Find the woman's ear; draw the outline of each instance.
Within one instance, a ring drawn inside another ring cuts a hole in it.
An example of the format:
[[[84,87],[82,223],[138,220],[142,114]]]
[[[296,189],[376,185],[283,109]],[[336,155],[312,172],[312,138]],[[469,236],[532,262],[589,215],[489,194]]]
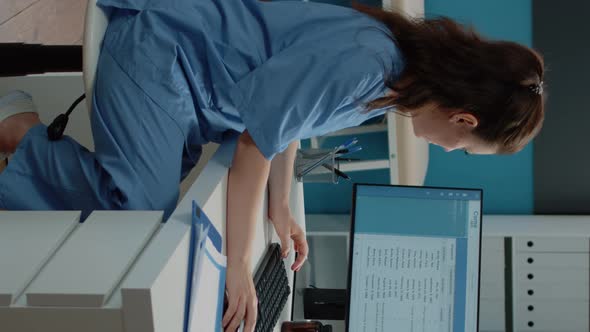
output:
[[[478,124],[478,120],[473,114],[466,112],[459,112],[453,114],[450,119],[451,122],[458,125],[462,125],[466,126],[471,129],[477,128]]]
[[[386,96],[396,98],[400,95],[396,91],[392,89],[388,89],[386,93]]]

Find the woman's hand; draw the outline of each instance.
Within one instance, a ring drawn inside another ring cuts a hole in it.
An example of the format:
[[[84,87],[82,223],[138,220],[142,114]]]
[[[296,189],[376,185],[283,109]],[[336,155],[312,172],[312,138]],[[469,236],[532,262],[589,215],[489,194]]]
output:
[[[269,207],[269,218],[273,224],[281,242],[282,257],[286,258],[289,253],[291,246],[291,239],[294,243],[294,247],[298,255],[294,263],[290,268],[294,271],[299,271],[306,259],[308,254],[308,246],[305,234],[292,215],[288,205],[275,207]]]
[[[235,263],[228,261],[226,286],[228,301],[228,306],[223,318],[222,323],[225,331],[232,332],[236,331],[244,319],[245,321],[244,328],[244,332],[253,332],[256,324],[257,312],[258,305],[256,293],[250,268],[248,264],[241,262]]]

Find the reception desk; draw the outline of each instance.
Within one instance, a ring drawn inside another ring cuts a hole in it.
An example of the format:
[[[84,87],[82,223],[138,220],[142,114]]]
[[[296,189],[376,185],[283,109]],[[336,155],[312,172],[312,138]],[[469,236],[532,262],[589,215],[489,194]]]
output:
[[[20,212],[0,211],[0,331],[118,332],[182,331],[184,312],[191,212],[192,200],[199,204],[224,237],[223,250],[225,254],[227,174],[235,144],[231,142],[222,145],[204,165],[168,220],[162,224],[162,211],[94,211],[84,223],[79,223],[80,213],[75,211]],[[266,199],[259,214],[253,251],[252,269],[255,270],[269,243],[280,242],[267,218]],[[294,181],[291,190],[291,208],[298,223],[305,228],[302,184]],[[285,262],[290,285],[293,290],[293,272],[288,269],[295,259],[292,250]],[[288,299],[279,321],[290,320],[292,299]],[[281,330],[279,322],[274,331]]]

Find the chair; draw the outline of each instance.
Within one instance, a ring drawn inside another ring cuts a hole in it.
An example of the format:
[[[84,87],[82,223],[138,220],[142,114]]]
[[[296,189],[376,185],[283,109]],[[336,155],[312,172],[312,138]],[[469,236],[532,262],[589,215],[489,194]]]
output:
[[[108,23],[108,13],[96,5],[97,0],[88,0],[85,19],[83,47],[83,79],[85,88],[86,102],[89,112],[92,108],[92,103],[93,89],[98,59],[101,46]]]

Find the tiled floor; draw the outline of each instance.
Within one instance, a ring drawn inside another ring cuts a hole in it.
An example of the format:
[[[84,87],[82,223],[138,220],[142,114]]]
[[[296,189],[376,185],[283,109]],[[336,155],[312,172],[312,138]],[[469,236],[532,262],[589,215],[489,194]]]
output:
[[[87,0],[0,0],[0,43],[16,42],[37,43],[52,45],[80,45],[82,41],[84,16],[87,3]]]
[[[49,45],[82,45],[84,15],[88,0],[0,0],[0,43],[15,42],[38,43]],[[350,0],[310,0],[318,2],[323,2],[345,6],[350,6]],[[360,0],[361,3],[377,6],[381,6],[381,0]]]

